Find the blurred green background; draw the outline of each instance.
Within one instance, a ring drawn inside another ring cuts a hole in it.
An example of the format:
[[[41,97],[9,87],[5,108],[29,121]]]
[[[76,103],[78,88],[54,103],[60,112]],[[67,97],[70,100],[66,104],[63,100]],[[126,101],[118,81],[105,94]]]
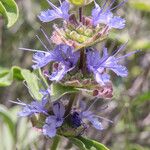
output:
[[[104,41],[111,51],[117,48],[121,44],[129,40],[125,53],[138,49],[142,50],[141,52],[127,59],[122,62],[129,68],[129,74],[128,78],[122,79],[112,75],[113,76],[114,90],[114,97],[111,101],[106,100],[103,102],[109,107],[100,111],[98,108],[102,104],[97,105],[95,109],[102,116],[114,121],[114,124],[108,124],[104,121],[105,131],[99,132],[91,128],[87,134],[91,137],[105,144],[112,150],[150,150],[150,73],[150,0],[129,0],[124,6],[123,8],[116,10],[116,14],[126,17],[127,23],[125,30],[114,31],[109,35],[108,40]],[[7,29],[5,25],[4,20],[0,17],[0,73],[2,67],[10,68],[15,65],[24,68],[31,69],[32,61],[32,53],[19,50],[17,49],[20,47],[39,49],[43,49],[35,36],[37,34],[43,37],[39,30],[41,25],[37,17],[40,11],[48,7],[45,0],[16,0],[19,8],[20,14],[18,21],[13,27]],[[9,100],[15,100],[18,98],[25,102],[29,102],[32,100],[29,95],[27,90],[23,83],[15,80],[9,87],[0,87],[0,150],[16,150],[16,146],[18,150],[47,150],[51,141],[46,139],[37,131],[33,129],[30,123],[27,119],[21,119],[17,117],[17,112],[20,108],[9,102]],[[62,147],[59,149],[71,149],[71,144],[68,144],[68,141],[61,139]],[[50,37],[52,27],[49,23],[42,26],[47,32]],[[90,13],[90,5],[85,13]],[[54,4],[59,2],[55,0],[53,0]],[[96,45],[100,49],[100,44]],[[116,4],[120,1],[116,0]],[[73,150],[77,148],[72,148]]]

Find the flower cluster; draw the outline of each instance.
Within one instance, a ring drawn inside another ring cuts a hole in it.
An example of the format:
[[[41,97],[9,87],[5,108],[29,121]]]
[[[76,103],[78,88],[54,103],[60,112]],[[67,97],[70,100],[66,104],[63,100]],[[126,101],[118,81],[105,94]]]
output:
[[[47,51],[35,50],[30,51],[36,51],[33,57],[33,69],[43,69],[43,75],[50,84],[58,84],[66,90],[60,88],[60,91],[65,91],[56,100],[51,100],[54,93],[52,88],[49,84],[49,88],[42,91],[43,97],[40,101],[35,100],[30,104],[26,104],[19,102],[23,107],[23,110],[18,114],[21,116],[28,116],[33,117],[38,114],[39,118],[37,122],[43,120],[41,126],[35,125],[38,128],[42,129],[43,134],[49,137],[53,137],[57,134],[68,136],[72,132],[72,137],[80,134],[90,125],[99,130],[104,130],[101,120],[112,122],[111,121],[97,115],[91,110],[91,106],[87,109],[86,103],[82,101],[70,98],[71,96],[76,97],[73,95],[80,94],[89,99],[96,98],[97,101],[100,98],[109,99],[113,97],[113,88],[109,71],[113,71],[117,76],[124,77],[128,76],[128,71],[126,67],[121,64],[121,60],[137,52],[135,51],[122,56],[117,56],[119,52],[124,51],[126,44],[122,45],[110,54],[109,55],[108,50],[105,46],[99,49],[94,49],[93,45],[105,39],[112,29],[123,29],[125,26],[125,19],[118,16],[113,15],[112,11],[117,8],[123,5],[126,1],[123,1],[115,7],[113,7],[115,0],[111,0],[109,5],[107,0],[104,3],[101,8],[96,1],[93,1],[94,7],[91,12],[91,16],[84,16],[82,11],[84,4],[77,4],[79,7],[79,13],[72,13],[72,1],[65,1],[61,3],[59,7],[55,6],[50,0],[47,1],[52,9],[45,10],[40,13],[38,17],[42,22],[50,22],[56,19],[60,19],[64,22],[60,28],[57,24],[53,24],[54,30],[50,39],[43,30],[43,32],[47,39],[52,41],[56,46],[51,50],[48,49],[41,39],[39,39]],[[68,94],[68,99],[67,103],[64,102],[62,96]],[[29,50],[29,49],[22,48],[22,49]],[[76,105],[80,103],[80,106]]]

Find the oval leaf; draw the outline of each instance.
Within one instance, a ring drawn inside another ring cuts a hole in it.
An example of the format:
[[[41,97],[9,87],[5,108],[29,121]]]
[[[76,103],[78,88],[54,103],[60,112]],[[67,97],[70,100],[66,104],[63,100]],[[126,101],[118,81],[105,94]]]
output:
[[[97,141],[89,139],[82,137],[78,137],[78,139],[82,141],[85,145],[88,150],[92,150],[94,148],[97,150],[109,150],[106,146],[101,143],[97,142]]]
[[[19,14],[19,10],[17,5],[15,1],[13,0],[0,0],[0,15],[1,13],[3,17],[5,17],[7,25],[8,28],[12,26],[12,24],[13,26],[16,21],[17,21]]]

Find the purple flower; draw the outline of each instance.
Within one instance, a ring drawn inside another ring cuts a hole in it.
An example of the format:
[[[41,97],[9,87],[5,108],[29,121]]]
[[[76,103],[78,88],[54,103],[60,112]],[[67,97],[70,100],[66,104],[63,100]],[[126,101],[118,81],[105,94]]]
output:
[[[95,7],[92,11],[92,13],[93,25],[95,26],[99,24],[104,24],[108,26],[110,28],[123,29],[125,26],[125,20],[117,16],[113,16],[112,12],[111,11],[116,8],[121,6],[126,2],[124,1],[122,2],[115,7],[113,8],[111,8],[113,4],[115,1],[116,0],[112,0],[112,2],[109,7],[105,8],[107,1],[107,0],[106,1],[102,7],[101,9],[100,7],[95,1]]]
[[[49,10],[42,11],[39,16],[38,16],[41,21],[44,22],[49,22],[54,20],[58,18],[61,18],[67,20],[69,19],[69,13],[68,15],[69,9],[70,7],[68,2],[64,1],[61,5],[60,7],[57,7],[52,3],[48,0],[47,0],[49,4],[53,9],[54,10],[47,9]]]
[[[48,136],[52,138],[53,137],[56,135],[57,128],[61,126],[63,124],[64,120],[63,116],[64,118],[65,109],[62,103],[61,102],[57,102],[53,104],[53,111],[54,115],[51,115],[47,117],[46,122],[46,123],[43,127],[43,134]]]
[[[80,115],[83,121],[83,119],[85,119],[89,121],[90,123],[91,121],[92,126],[97,129],[99,130],[103,130],[104,129],[101,122],[99,120],[99,116],[95,115],[92,111],[90,111],[91,106],[94,106],[92,105],[96,102],[93,103],[86,111],[86,106],[85,102],[81,101],[80,103],[80,107],[81,111]]]
[[[58,65],[54,65],[54,70],[51,75],[47,74],[50,80],[55,81],[60,81],[64,76],[66,74],[73,69],[74,69],[79,58],[79,52],[74,52],[73,49],[74,51],[73,47],[71,47],[67,45],[62,44],[57,46],[56,47],[53,51],[45,52],[37,52],[33,57],[33,62],[37,63],[32,67],[35,69],[43,67],[49,63],[52,62],[56,62],[57,64]]]
[[[103,85],[105,85],[105,83],[109,82],[110,76],[106,73],[106,69],[109,69],[116,73],[118,76],[125,77],[128,75],[128,71],[126,67],[122,65],[119,64],[119,61],[126,57],[127,57],[137,52],[138,51],[131,52],[123,56],[117,57],[115,57],[120,51],[124,49],[125,45],[126,44],[124,44],[111,56],[108,55],[107,48],[103,48],[103,55],[101,58],[99,52],[100,51],[94,50],[87,51],[87,68],[94,73],[95,79],[97,82]]]
[[[26,104],[22,102],[19,100],[20,101],[16,104],[22,105],[23,107],[22,111],[17,114],[22,117],[30,116],[36,113],[42,113],[46,115],[48,115],[47,110],[46,111],[45,106],[47,103],[48,102],[47,99],[42,99],[42,101],[39,101],[35,100],[32,102],[30,103],[32,104]]]
[[[71,118],[73,126],[76,128],[80,126],[84,123],[84,120],[86,120],[90,122],[94,128],[99,129],[97,130],[102,130],[104,129],[100,120],[101,119],[108,121],[112,123],[113,122],[109,120],[94,114],[92,111],[90,111],[91,108],[96,101],[95,100],[88,109],[86,109],[86,105],[85,102],[81,101],[80,102],[80,111],[74,110],[73,115],[72,113],[72,118]]]

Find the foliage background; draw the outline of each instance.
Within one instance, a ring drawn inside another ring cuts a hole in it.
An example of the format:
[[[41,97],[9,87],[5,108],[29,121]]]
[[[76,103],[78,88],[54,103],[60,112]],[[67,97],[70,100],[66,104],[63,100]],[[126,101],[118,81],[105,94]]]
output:
[[[115,31],[109,35],[109,40],[104,41],[111,51],[118,47],[121,44],[129,40],[125,53],[137,49],[141,49],[142,51],[134,56],[122,62],[127,65],[129,70],[129,74],[128,78],[121,80],[123,79],[113,76],[114,87],[114,98],[110,101],[100,101],[96,106],[95,110],[99,111],[99,114],[114,121],[114,124],[108,124],[104,122],[106,130],[99,132],[91,128],[87,134],[91,137],[107,145],[112,150],[148,150],[150,146],[150,112],[149,114],[150,106],[150,29],[150,0],[129,0],[124,7],[115,12],[125,17],[127,21],[127,25],[125,29],[121,31]],[[43,49],[35,36],[37,34],[43,37],[39,30],[41,25],[36,16],[41,10],[48,7],[46,2],[42,0],[16,0],[19,8],[20,14],[18,21],[13,27],[7,29],[2,18],[0,18],[0,67],[5,67],[10,68],[15,65],[25,68],[31,69],[32,59],[32,53],[18,50],[19,47],[22,47],[38,49]],[[0,150],[12,150],[16,147],[20,150],[48,149],[51,141],[46,139],[31,127],[31,125],[28,120],[17,118],[17,112],[19,108],[8,101],[11,100],[15,100],[19,98],[24,101],[29,102],[32,100],[29,95],[27,90],[21,81],[14,81],[12,85],[8,87],[1,87],[0,90],[0,144]],[[62,139],[61,142],[64,149],[70,149],[71,145],[66,140]],[[48,24],[43,25],[49,36],[52,29],[52,25]],[[103,107],[108,105],[108,109],[98,109]],[[86,13],[91,13],[88,8]],[[100,50],[101,45],[96,45]]]

